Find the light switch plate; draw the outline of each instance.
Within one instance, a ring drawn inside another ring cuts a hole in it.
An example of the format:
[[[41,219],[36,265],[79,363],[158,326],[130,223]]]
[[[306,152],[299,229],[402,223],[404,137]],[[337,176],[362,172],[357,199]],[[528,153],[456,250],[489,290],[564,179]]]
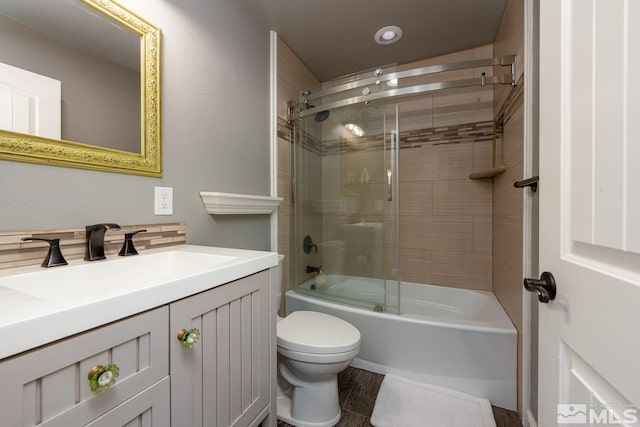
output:
[[[155,215],[173,215],[173,187],[159,187],[155,186]]]

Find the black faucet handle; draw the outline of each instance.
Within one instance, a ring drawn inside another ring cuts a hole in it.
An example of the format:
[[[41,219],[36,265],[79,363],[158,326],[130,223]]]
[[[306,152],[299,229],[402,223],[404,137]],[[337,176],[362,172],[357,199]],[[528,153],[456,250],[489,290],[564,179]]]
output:
[[[118,255],[120,256],[124,256],[137,255],[138,253],[133,243],[133,236],[139,233],[148,231],[146,229],[142,229],[131,233],[125,233],[125,237],[123,245]]]
[[[305,254],[306,254],[310,253],[312,248],[314,248],[316,253],[318,252],[318,248],[316,244],[312,242],[312,238],[308,235],[304,237],[303,244],[303,250]]]
[[[68,264],[61,252],[59,243],[60,239],[59,238],[51,239],[40,238],[30,237],[26,237],[21,239],[23,241],[43,241],[49,243],[49,249],[47,254],[45,258],[41,264],[41,266],[46,268],[64,265]]]
[[[129,233],[125,233],[125,239],[130,239],[135,235],[142,232],[147,232],[147,230],[146,229],[142,229],[134,232]]]

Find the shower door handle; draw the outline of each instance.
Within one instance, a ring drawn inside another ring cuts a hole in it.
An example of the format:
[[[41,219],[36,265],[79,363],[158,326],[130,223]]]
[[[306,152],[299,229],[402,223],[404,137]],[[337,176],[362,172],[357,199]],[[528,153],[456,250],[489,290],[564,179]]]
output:
[[[291,179],[291,203],[294,204],[296,203],[296,181],[295,177]]]
[[[392,178],[393,174],[392,169],[387,169],[388,193],[387,191],[387,201],[392,201],[393,197],[392,196]]]

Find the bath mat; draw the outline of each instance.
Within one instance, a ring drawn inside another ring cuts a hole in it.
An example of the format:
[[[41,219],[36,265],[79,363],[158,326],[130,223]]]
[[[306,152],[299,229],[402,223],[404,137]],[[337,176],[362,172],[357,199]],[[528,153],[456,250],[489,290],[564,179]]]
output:
[[[383,381],[377,397],[370,423],[376,427],[496,427],[490,402],[486,399],[480,398],[450,389],[412,381],[407,379],[391,375],[386,375]]]

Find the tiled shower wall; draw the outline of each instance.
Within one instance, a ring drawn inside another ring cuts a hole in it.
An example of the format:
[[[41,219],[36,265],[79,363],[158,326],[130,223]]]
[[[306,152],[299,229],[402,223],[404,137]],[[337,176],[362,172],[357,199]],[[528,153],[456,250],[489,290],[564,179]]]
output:
[[[490,180],[472,181],[467,178],[472,171],[490,168],[492,155],[493,123],[489,121],[470,125],[444,126],[437,129],[406,131],[400,133],[399,210],[400,278],[405,281],[481,289],[491,289],[491,234],[492,185]],[[391,217],[386,196],[385,167],[381,150],[368,150],[326,155],[323,160],[322,212],[322,243],[324,267],[330,272],[367,277],[395,277],[394,269],[390,264],[389,236],[382,227],[376,225]],[[370,182],[366,184],[359,183],[358,176],[365,168],[370,173]],[[356,176],[352,183],[345,183],[345,177],[350,172]]]
[[[491,180],[471,180],[467,177],[471,172],[487,168],[491,161],[491,141],[480,141],[450,145],[425,147],[400,151],[400,273],[403,281],[487,290],[491,288],[492,186]]]
[[[524,94],[523,74],[525,58],[524,53],[524,0],[508,0],[494,43],[495,54],[517,53],[518,59],[516,73],[518,84],[515,88],[508,87],[496,87],[494,99],[496,119],[502,122],[503,129],[501,161],[507,168],[506,172],[494,179],[493,226],[494,230],[493,249],[493,280],[492,289],[518,331],[518,384],[521,384],[522,360],[521,335],[522,331],[523,271],[523,198],[528,190],[513,188],[513,182],[529,177],[524,176]],[[521,407],[521,388],[518,386],[518,408]]]
[[[403,281],[476,289],[490,290],[492,278],[492,180],[469,180],[469,173],[493,167],[493,88],[471,87],[442,91],[400,105],[400,130],[411,133],[404,142],[401,133],[399,165],[400,276]],[[489,45],[400,66],[400,69],[494,57],[493,46]],[[491,67],[442,73],[405,84],[423,83],[436,79],[460,79],[478,77],[484,72],[488,76],[494,75]]]
[[[513,91],[508,88],[495,88],[496,115],[501,115],[504,131],[501,154],[502,162],[507,167],[507,171],[494,179],[494,219],[495,237],[493,246],[494,254],[493,266],[494,270],[493,290],[518,330],[522,327],[522,273],[523,190],[513,187],[513,182],[524,179],[523,157],[524,153],[524,111],[522,74],[524,64],[521,55],[517,70],[519,84]],[[508,0],[506,8],[496,38],[496,50],[500,52],[511,51],[523,52],[524,4],[521,0]]]

